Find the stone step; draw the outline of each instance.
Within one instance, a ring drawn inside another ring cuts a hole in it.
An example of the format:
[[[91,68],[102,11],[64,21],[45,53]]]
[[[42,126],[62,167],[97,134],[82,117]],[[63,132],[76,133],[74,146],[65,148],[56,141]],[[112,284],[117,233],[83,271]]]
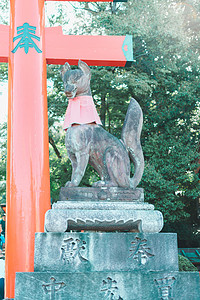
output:
[[[70,233],[36,233],[35,240],[35,250],[34,271],[43,271],[77,272],[90,271],[130,271],[134,270],[157,271],[178,271],[178,261],[177,238],[176,233],[141,234],[143,233],[112,233],[86,232],[82,233],[78,232],[72,232]]]
[[[15,300],[89,300],[106,300],[110,299],[115,300],[159,300],[163,299],[168,300],[199,300],[200,291],[199,278],[198,272],[149,272],[147,273],[142,271],[126,272],[115,272],[110,271],[106,272],[91,272],[77,273],[45,272],[23,273],[16,273],[16,279]]]

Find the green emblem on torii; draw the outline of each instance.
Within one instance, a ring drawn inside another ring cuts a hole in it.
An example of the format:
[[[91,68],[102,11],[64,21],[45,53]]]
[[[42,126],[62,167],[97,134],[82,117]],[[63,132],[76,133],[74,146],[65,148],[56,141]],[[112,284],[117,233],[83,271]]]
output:
[[[13,38],[13,42],[14,42],[18,39],[20,39],[20,40],[16,46],[12,51],[12,53],[15,53],[18,49],[19,48],[24,48],[25,53],[27,54],[29,50],[29,48],[35,48],[35,49],[38,53],[42,53],[42,51],[41,51],[33,40],[34,39],[40,41],[40,37],[39,37],[35,35],[36,29],[36,27],[34,26],[30,26],[29,23],[24,23],[23,26],[21,26],[17,27],[17,36]]]

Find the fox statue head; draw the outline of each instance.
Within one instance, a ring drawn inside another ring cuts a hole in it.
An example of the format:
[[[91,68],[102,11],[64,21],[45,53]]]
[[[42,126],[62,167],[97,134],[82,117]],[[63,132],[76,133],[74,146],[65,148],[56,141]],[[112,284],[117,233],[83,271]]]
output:
[[[90,69],[86,63],[80,60],[79,59],[78,65],[79,69],[72,70],[70,65],[66,62],[64,66],[62,67],[61,72],[62,79],[64,83],[64,91],[67,97],[71,99],[77,96],[91,96],[90,83],[91,76],[91,72]]]

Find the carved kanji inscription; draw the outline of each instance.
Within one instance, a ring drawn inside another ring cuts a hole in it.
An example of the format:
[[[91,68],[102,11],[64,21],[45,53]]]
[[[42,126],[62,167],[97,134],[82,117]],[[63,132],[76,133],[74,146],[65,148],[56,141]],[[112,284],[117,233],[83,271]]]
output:
[[[86,249],[86,242],[81,240],[77,238],[66,238],[68,239],[64,239],[61,248],[61,258],[63,262],[68,264],[72,264],[77,260],[80,262],[85,262],[89,261],[87,259],[83,257],[82,252],[83,251]]]
[[[57,283],[55,278],[53,277],[51,277],[50,280],[52,282],[45,284],[43,284],[42,287],[45,293],[48,294],[49,294],[49,299],[52,300],[56,300],[56,293],[60,290],[66,286],[67,285],[63,282],[59,282]]]
[[[172,287],[176,279],[172,276],[167,276],[165,277],[160,279],[156,279],[154,280],[159,290],[159,299],[162,300],[172,300],[173,298],[173,289]]]
[[[104,292],[104,298],[102,299],[111,300],[122,300],[124,299],[120,297],[119,293],[119,289],[117,283],[117,281],[112,279],[111,277],[107,277],[106,280],[103,280],[102,285],[101,292]]]
[[[129,257],[133,257],[133,259],[137,260],[139,264],[140,265],[144,265],[147,263],[148,259],[154,256],[154,255],[155,254],[151,253],[151,249],[147,244],[147,239],[142,239],[138,237],[136,237],[134,241],[131,242],[131,244],[130,253],[131,253]]]

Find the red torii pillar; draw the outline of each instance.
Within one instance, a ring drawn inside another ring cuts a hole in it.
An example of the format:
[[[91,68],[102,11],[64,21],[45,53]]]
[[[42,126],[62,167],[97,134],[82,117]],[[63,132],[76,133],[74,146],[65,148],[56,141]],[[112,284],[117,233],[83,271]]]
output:
[[[75,65],[80,58],[90,65],[119,66],[125,66],[127,62],[132,61],[132,47],[130,37],[120,36],[113,37],[101,36],[63,36],[61,27],[49,28],[44,28],[44,0],[10,0],[11,6],[11,19],[10,26],[0,25],[0,62],[9,62],[9,97],[8,120],[8,147],[7,170],[7,218],[6,241],[6,298],[14,298],[15,272],[32,272],[34,267],[34,233],[44,231],[44,214],[50,207],[49,153],[48,140],[47,97],[46,80],[46,63],[62,64],[67,61]],[[24,31],[30,38],[22,39]]]
[[[46,210],[50,208],[50,190],[49,167],[48,132],[46,78],[46,65],[44,33],[44,0],[10,0],[10,6],[11,17],[10,20],[10,34],[8,68],[9,66],[8,119],[8,140],[7,173],[7,209],[6,254],[5,284],[6,290],[5,297],[14,299],[15,273],[22,270],[27,271],[33,271],[34,264],[33,260],[34,254],[34,236],[35,232],[44,230],[44,217]],[[33,48],[30,48],[27,54],[23,48],[18,48],[15,53],[12,52],[20,40],[19,38],[13,43],[13,38],[17,36],[17,28],[27,22],[36,28],[36,35],[40,37],[40,41],[34,40],[38,47],[43,52],[39,53]]]

